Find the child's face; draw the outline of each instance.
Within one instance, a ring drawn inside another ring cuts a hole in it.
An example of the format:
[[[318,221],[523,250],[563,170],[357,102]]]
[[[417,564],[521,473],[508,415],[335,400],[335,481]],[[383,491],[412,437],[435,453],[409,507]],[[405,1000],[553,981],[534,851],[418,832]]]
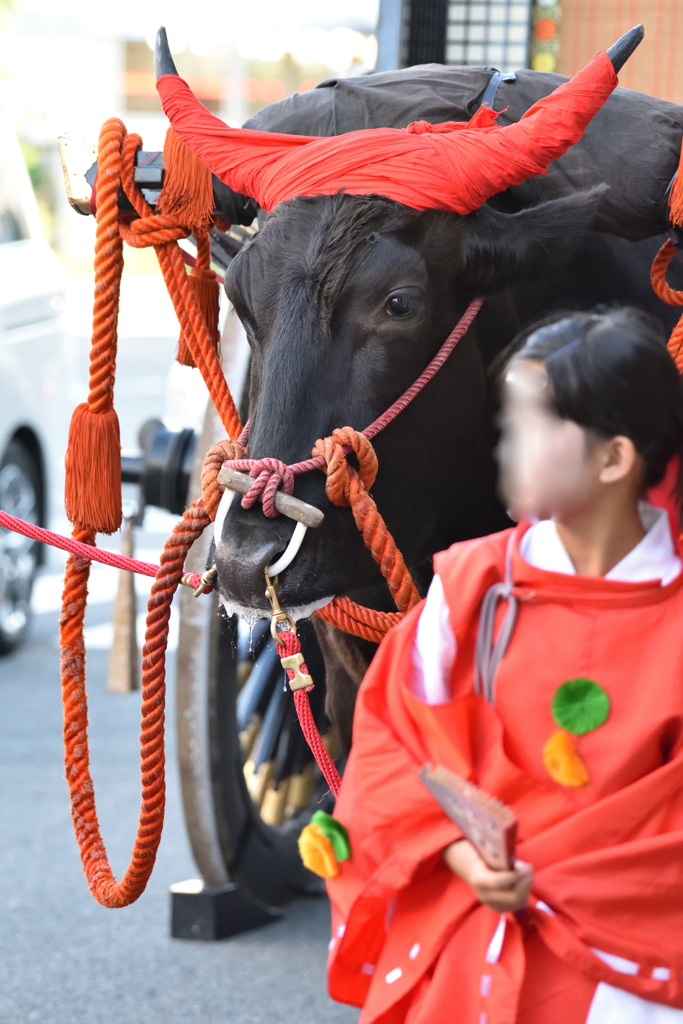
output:
[[[588,432],[573,421],[561,419],[550,406],[546,370],[540,362],[518,359],[511,363],[504,383],[500,442],[497,454],[500,470],[500,488],[512,519],[563,519],[585,505],[599,486],[599,468],[592,457],[593,447]]]

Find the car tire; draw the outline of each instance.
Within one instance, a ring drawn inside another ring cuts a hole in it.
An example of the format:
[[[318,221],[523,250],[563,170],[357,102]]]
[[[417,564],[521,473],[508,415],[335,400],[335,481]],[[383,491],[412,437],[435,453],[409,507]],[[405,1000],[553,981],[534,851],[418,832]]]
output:
[[[39,544],[12,531],[0,529],[0,654],[8,654],[25,640],[30,626],[31,596],[39,558]],[[0,462],[0,509],[30,523],[39,524],[41,500],[41,482],[39,470],[34,459],[23,444],[15,439],[10,442]]]

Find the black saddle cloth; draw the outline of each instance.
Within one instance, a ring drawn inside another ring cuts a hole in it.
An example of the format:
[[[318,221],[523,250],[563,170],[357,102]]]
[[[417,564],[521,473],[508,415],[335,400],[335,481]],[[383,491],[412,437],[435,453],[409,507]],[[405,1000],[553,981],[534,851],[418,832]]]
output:
[[[517,203],[524,207],[604,183],[610,186],[600,202],[595,227],[635,241],[661,233],[667,226],[666,190],[677,170],[683,134],[683,107],[619,87],[591,122],[581,140],[550,165],[545,175],[538,175],[509,190]],[[487,67],[455,67],[432,64],[356,77],[328,79],[306,94],[297,94],[262,109],[244,124],[248,128],[284,133],[329,136],[365,128],[403,127],[418,119],[433,123],[468,120],[479,106],[495,69]],[[568,79],[560,75],[519,70],[514,81],[499,83],[493,106],[500,113],[499,125],[514,123],[537,101]]]

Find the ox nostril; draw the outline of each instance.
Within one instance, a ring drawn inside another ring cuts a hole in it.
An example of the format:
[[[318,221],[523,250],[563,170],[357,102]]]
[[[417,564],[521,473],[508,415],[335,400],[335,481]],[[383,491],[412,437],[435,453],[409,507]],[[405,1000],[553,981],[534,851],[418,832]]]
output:
[[[291,564],[298,552],[302,543],[307,530],[307,526],[300,522],[298,522],[287,546],[282,555],[267,568],[268,575],[272,578],[276,576]]]

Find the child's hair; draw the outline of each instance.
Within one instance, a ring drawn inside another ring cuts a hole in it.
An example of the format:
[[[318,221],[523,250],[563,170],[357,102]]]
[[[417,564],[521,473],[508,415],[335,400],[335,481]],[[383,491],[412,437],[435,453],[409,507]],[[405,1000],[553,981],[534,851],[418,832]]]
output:
[[[550,387],[549,403],[561,418],[571,420],[604,438],[622,435],[630,438],[645,462],[644,489],[654,486],[662,480],[669,462],[676,453],[679,457],[678,496],[683,498],[683,385],[675,364],[666,347],[666,336],[658,321],[638,309],[621,307],[594,311],[558,314],[523,332],[514,343],[512,358],[538,361],[544,363]]]

